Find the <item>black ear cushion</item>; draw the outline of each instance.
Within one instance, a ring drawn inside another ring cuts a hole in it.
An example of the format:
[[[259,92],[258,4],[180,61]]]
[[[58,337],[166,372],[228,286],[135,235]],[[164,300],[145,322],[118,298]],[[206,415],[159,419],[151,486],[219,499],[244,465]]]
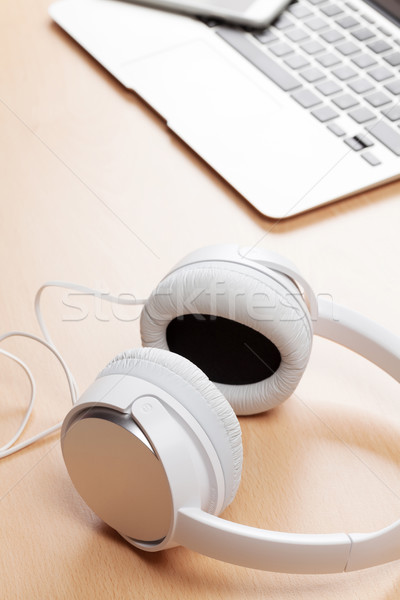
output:
[[[279,404],[290,396],[300,380],[308,361],[312,344],[312,330],[310,316],[297,287],[287,276],[281,276],[277,279],[250,267],[226,262],[213,265],[198,263],[184,266],[171,273],[158,285],[149,298],[142,312],[141,321],[141,333],[143,345],[179,352],[193,361],[211,378],[227,399],[237,414],[250,414],[264,411]]]

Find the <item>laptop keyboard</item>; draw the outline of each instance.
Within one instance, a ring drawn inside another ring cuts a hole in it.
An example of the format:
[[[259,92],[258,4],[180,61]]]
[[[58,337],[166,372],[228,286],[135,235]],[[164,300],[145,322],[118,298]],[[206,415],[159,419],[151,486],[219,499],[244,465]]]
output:
[[[400,36],[393,35],[383,24],[384,19],[376,20],[363,13],[358,4],[341,0],[296,0],[268,29],[253,31],[233,28],[208,21],[208,26],[214,26],[217,34],[243,56],[324,126],[335,136],[342,139],[349,148],[360,155],[373,168],[383,161],[379,147],[380,143],[389,151],[389,155],[400,156]]]

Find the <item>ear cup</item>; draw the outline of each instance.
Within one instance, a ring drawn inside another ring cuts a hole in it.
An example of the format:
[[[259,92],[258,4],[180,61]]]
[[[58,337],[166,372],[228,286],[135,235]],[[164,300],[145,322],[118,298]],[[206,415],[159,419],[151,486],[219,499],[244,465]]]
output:
[[[290,396],[300,380],[308,361],[312,344],[312,328],[309,313],[297,287],[289,277],[271,271],[267,272],[239,263],[216,261],[182,266],[165,277],[150,296],[141,314],[141,333],[143,345],[172,350],[185,356],[203,370],[218,387],[239,415],[262,412],[279,404]],[[174,328],[174,337],[169,334]]]
[[[174,353],[152,348],[141,348],[130,350],[115,357],[98,376],[116,374],[135,376],[155,384],[179,401],[193,416],[204,429],[213,445],[221,463],[225,481],[225,497],[223,505],[223,509],[233,500],[240,482],[243,454],[240,425],[231,407],[222,394],[201,370],[184,357]]]

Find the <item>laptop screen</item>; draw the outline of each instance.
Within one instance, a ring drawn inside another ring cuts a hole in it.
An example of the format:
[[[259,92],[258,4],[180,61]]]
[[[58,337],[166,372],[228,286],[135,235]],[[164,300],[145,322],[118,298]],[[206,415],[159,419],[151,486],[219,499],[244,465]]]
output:
[[[383,12],[391,17],[394,22],[400,23],[400,4],[399,0],[367,0],[367,2],[373,6],[375,6],[382,12]]]

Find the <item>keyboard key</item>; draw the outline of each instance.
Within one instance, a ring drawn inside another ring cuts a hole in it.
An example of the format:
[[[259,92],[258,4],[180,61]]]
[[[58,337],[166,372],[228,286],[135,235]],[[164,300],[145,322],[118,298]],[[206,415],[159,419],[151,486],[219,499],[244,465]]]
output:
[[[319,69],[312,67],[301,72],[301,75],[307,82],[312,83],[320,80],[324,78],[326,78],[325,77],[324,73],[319,70]]]
[[[364,27],[362,28],[357,30],[353,30],[350,34],[356,38],[356,39],[360,41],[364,41],[372,38],[375,34],[368,29]]]
[[[299,104],[305,108],[310,108],[322,102],[314,93],[306,89],[302,89],[292,94],[292,98],[296,100]]]
[[[240,31],[226,27],[221,27],[216,33],[236,50],[284,91],[291,91],[301,86],[299,81],[289,72],[264,53],[263,49],[258,47]]]
[[[318,42],[313,40],[311,40],[311,41],[303,43],[300,47],[309,55],[313,55],[324,50],[324,46]]]
[[[325,5],[320,9],[326,16],[330,17],[335,16],[342,13],[344,11],[340,7],[334,4],[327,4],[329,5]]]
[[[371,57],[366,54],[361,54],[356,57],[351,59],[354,64],[361,68],[366,68],[374,65],[378,62]]]
[[[378,158],[376,158],[371,152],[367,152],[361,155],[363,159],[367,161],[371,166],[376,166],[382,163],[381,162]]]
[[[358,123],[361,124],[366,122],[374,118],[375,118],[375,114],[370,111],[369,109],[362,107],[354,110],[348,113],[350,117]]]
[[[370,147],[374,145],[374,142],[363,133],[354,136],[357,140],[363,143],[364,147]]]
[[[361,15],[361,16],[364,20],[370,24],[374,24],[375,22],[373,18],[368,15],[364,14]]]
[[[333,74],[341,80],[347,80],[351,78],[357,74],[355,70],[348,66],[343,66],[337,68],[332,71]]]
[[[279,57],[285,56],[293,52],[293,49],[287,44],[283,42],[276,44],[269,46],[270,51],[274,54]]]
[[[357,93],[362,94],[366,92],[374,89],[374,87],[372,83],[365,79],[358,79],[348,83],[348,87]]]
[[[342,137],[345,135],[345,131],[336,123],[334,122],[327,126],[328,129],[338,137]]]
[[[380,31],[385,35],[389,37],[391,37],[392,34],[391,33],[389,30],[382,26],[379,26],[378,29]]]
[[[352,138],[348,138],[343,141],[349,146],[349,147],[355,151],[365,150],[365,146],[359,141],[354,137]]]
[[[393,52],[395,53],[385,56],[384,59],[385,61],[392,66],[396,66],[395,67],[400,65],[400,52]]]
[[[318,17],[316,17],[305,22],[306,26],[313,31],[319,31],[327,26],[327,23],[322,19]]]
[[[358,11],[360,9],[355,5],[353,5],[355,4],[349,1],[346,1],[345,3],[350,9],[354,11]]]
[[[325,122],[333,119],[338,117],[339,116],[331,107],[327,106],[323,106],[312,111],[311,114],[315,117],[321,122]]]
[[[336,65],[340,63],[340,60],[334,55],[330,53],[323,55],[316,58],[316,59],[322,66],[326,67],[330,67]]]
[[[330,29],[320,34],[320,37],[325,41],[329,43],[333,43],[344,39],[344,35],[337,31],[332,29]]]
[[[258,32],[253,33],[254,37],[263,44],[278,40],[277,36],[273,33],[271,29],[266,29],[266,30]]]
[[[356,19],[351,16],[346,16],[341,18],[340,18],[335,21],[339,26],[345,29],[348,29],[357,25],[359,25],[359,23]]]
[[[396,80],[385,85],[384,87],[394,95],[399,95],[400,93],[400,79],[396,79]]]
[[[372,42],[371,42],[366,46],[370,49],[375,53],[379,54],[388,50],[392,49],[391,47],[386,41],[382,40],[377,40]]]
[[[344,94],[334,98],[332,101],[335,105],[344,110],[350,108],[359,104],[358,100],[353,97],[349,94]]]
[[[288,11],[296,17],[301,19],[306,17],[312,15],[312,11],[311,11],[304,5],[298,3],[294,3],[296,4],[293,4],[288,7]]]
[[[316,88],[319,92],[326,96],[328,96],[338,92],[341,91],[341,87],[335,82],[327,80],[317,85]]]
[[[320,4],[326,0],[308,0],[312,5],[316,5]]]
[[[335,46],[336,50],[338,50],[342,55],[347,56],[354,54],[358,52],[359,52],[359,48],[354,43],[346,41]]]
[[[292,41],[295,42],[299,42],[304,40],[310,37],[308,33],[306,33],[303,29],[299,28],[296,27],[286,32],[286,36]]]
[[[378,66],[374,68],[367,72],[373,79],[379,82],[383,81],[392,77],[392,71],[389,71],[387,68]]]
[[[294,25],[294,23],[289,19],[285,13],[282,13],[278,18],[273,24],[278,30],[283,30]]]
[[[299,55],[296,54],[292,54],[294,55],[288,57],[284,62],[293,69],[299,69],[304,67],[310,64],[306,59]]]
[[[400,157],[400,133],[397,132],[384,122],[383,121],[379,121],[371,125],[366,127],[367,131],[396,155]]]
[[[391,99],[380,91],[377,91],[370,95],[366,96],[365,95],[365,100],[370,104],[375,107],[379,107],[384,105],[388,103]]]
[[[383,115],[384,115],[391,121],[396,121],[400,119],[400,105],[395,105],[393,106],[388,108],[381,111]]]

